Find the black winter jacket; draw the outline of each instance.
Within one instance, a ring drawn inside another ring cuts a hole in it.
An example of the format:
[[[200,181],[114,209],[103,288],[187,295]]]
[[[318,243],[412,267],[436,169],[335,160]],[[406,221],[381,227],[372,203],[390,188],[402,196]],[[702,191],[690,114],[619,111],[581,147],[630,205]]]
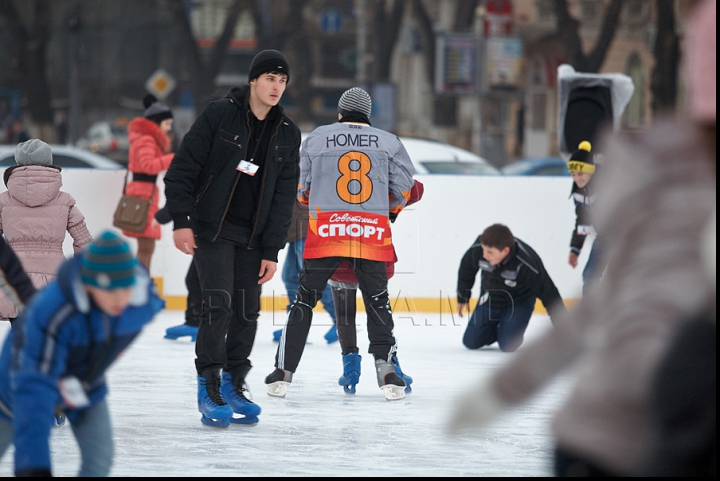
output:
[[[570,246],[570,250],[579,256],[581,250],[588,235],[594,231],[592,219],[592,208],[595,201],[594,188],[594,181],[597,177],[600,167],[596,165],[596,170],[587,185],[582,189],[574,181],[572,188],[570,197],[572,198],[575,204],[576,220],[575,227],[572,234]]]
[[[537,253],[529,246],[518,238],[507,256],[498,266],[493,266],[484,259],[479,236],[462,258],[458,274],[457,297],[458,303],[468,303],[478,270],[482,270],[480,300],[489,301],[493,308],[510,308],[513,302],[522,303],[540,299],[553,320],[559,315],[565,313],[565,306],[559,293]]]
[[[245,175],[235,169],[245,157],[251,126],[248,103],[249,85],[241,88],[232,88],[224,98],[210,103],[196,120],[184,138],[164,178],[168,210],[174,223],[174,229],[191,227],[196,235],[211,241],[216,240],[223,226],[240,175]],[[299,129],[278,104],[277,122],[267,127],[272,129],[264,167],[258,173],[262,178],[254,226],[249,238],[248,246],[262,248],[264,259],[277,262],[277,252],[284,247],[295,201],[299,170],[299,149],[301,138]]]

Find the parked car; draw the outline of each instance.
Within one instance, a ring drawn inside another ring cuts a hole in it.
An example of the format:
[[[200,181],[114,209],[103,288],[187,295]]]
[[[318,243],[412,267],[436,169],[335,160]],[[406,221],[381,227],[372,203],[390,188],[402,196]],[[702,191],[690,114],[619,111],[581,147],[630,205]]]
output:
[[[469,151],[444,142],[420,138],[400,136],[401,140],[414,164],[415,169],[417,174],[464,174],[487,175],[502,175],[501,171],[495,167],[482,157]],[[304,141],[308,134],[307,132],[302,132],[302,140]]]
[[[505,165],[501,170],[504,175],[527,175],[550,176],[571,176],[567,168],[567,164],[560,156],[552,156],[550,157],[526,158],[520,159]]]
[[[51,144],[53,159],[53,164],[65,168],[73,168],[78,167],[89,168],[112,169],[125,169],[123,165],[111,159],[87,150],[68,145]],[[2,145],[0,148],[0,168],[10,167],[16,165],[15,158],[15,152],[16,146],[12,145]]]
[[[127,155],[129,148],[129,141],[127,129],[127,125],[122,123],[113,123],[106,121],[98,121],[91,125],[86,135],[76,141],[75,146],[81,148],[100,154],[122,163],[127,164]]]

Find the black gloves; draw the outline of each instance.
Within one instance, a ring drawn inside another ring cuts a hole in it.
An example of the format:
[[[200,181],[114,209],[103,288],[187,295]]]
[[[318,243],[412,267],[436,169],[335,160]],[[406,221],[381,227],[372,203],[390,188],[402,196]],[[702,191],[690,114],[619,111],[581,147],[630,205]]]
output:
[[[398,215],[399,214],[390,212],[389,215],[389,219],[391,223],[394,223],[397,218]]]

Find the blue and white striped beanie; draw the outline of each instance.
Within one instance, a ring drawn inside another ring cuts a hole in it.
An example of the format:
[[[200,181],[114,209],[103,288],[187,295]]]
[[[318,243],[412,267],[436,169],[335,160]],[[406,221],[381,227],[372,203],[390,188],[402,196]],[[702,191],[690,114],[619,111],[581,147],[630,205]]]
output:
[[[81,257],[80,277],[83,284],[96,287],[105,290],[111,290],[131,287],[135,282],[135,269],[137,261],[131,250],[130,245],[117,234],[110,230],[106,230],[90,243]]]

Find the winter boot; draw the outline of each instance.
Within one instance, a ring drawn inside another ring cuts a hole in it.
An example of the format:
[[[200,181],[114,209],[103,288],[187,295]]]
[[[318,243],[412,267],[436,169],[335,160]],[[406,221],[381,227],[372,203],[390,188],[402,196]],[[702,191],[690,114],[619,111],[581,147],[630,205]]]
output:
[[[268,395],[276,397],[284,398],[286,394],[288,385],[292,382],[293,373],[289,371],[278,368],[276,368],[272,373],[265,378],[265,383],[267,386]]]
[[[185,324],[177,326],[171,327],[167,329],[164,338],[174,340],[178,339],[179,337],[190,336],[192,341],[195,342],[197,337],[198,327],[187,325],[189,324]]]
[[[383,390],[385,397],[388,401],[395,400],[399,400],[405,398],[405,390],[407,386],[405,382],[396,372],[392,363],[382,359],[375,359],[375,366],[377,377],[379,387]]]
[[[338,341],[338,337],[337,330],[335,325],[333,325],[329,330],[324,336],[324,337],[328,344],[331,344]]]
[[[251,394],[246,383],[242,380],[236,384],[233,381],[232,374],[228,372],[223,372],[220,392],[223,398],[235,413],[242,415],[242,418],[230,418],[230,423],[241,424],[255,424],[259,421],[257,416],[261,413],[261,408],[256,404],[251,401]]]
[[[198,408],[202,415],[201,420],[203,424],[214,427],[227,427],[230,423],[230,419],[233,415],[233,409],[225,403],[219,391],[220,383],[219,370],[215,369],[208,369],[198,376]]]
[[[391,361],[394,367],[395,371],[405,382],[407,386],[405,389],[405,393],[411,393],[412,391],[411,385],[413,381],[412,377],[404,373],[403,373],[396,355],[392,355]]]
[[[338,383],[339,385],[343,386],[345,393],[352,394],[356,394],[356,385],[359,381],[361,370],[361,356],[357,353],[351,353],[343,356],[343,375],[339,378]]]
[[[279,342],[282,335],[282,329],[279,329],[273,332],[273,342]]]

